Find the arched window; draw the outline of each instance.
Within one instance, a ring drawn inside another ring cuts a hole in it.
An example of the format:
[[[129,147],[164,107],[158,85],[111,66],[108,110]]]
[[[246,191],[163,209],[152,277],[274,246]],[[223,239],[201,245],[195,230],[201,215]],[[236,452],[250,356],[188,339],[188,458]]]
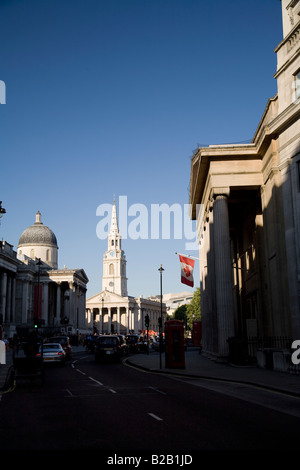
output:
[[[30,252],[30,256],[33,260],[34,258],[34,249],[31,249]]]
[[[111,263],[109,266],[109,274],[112,275],[114,274],[114,265]]]

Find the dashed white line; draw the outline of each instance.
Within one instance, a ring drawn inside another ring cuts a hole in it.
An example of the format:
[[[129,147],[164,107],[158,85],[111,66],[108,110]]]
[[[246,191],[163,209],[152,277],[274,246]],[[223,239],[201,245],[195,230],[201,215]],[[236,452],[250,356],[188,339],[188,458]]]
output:
[[[149,415],[155,419],[159,421],[163,421],[163,419],[152,413],[148,413],[148,415]]]
[[[76,369],[76,371],[83,375],[87,375],[79,369]]]
[[[111,389],[108,390],[111,391],[113,393],[117,393],[115,390]]]
[[[166,395],[166,393],[160,390],[155,387],[151,386],[148,387],[148,388],[153,390],[157,392],[158,393],[165,395]]]
[[[103,383],[102,383],[91,377],[89,377],[89,379],[101,386],[103,386]]]

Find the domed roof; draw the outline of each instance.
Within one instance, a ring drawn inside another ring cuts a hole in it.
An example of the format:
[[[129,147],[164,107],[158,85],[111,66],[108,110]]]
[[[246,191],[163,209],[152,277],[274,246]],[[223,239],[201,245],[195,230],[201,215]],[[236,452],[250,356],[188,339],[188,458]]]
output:
[[[22,234],[19,240],[18,246],[31,245],[44,245],[57,247],[57,240],[55,234],[46,226],[41,222],[41,215],[39,210],[36,215],[36,219],[35,223],[26,229]]]

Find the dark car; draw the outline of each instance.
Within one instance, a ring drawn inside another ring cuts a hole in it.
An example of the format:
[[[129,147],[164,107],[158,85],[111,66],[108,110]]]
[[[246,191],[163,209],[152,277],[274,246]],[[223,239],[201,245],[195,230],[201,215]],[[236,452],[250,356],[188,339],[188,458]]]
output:
[[[88,337],[85,342],[85,344],[87,351],[94,353],[95,349],[95,346],[99,337],[99,335],[95,335]]]
[[[13,355],[13,360],[14,376],[16,380],[21,379],[28,379],[32,381],[37,378],[41,379],[42,383],[44,382],[44,374],[43,361],[42,357],[37,357],[40,345],[37,341],[27,340],[18,340],[14,342]]]
[[[124,335],[117,335],[120,341],[120,344],[123,357],[124,356],[128,355],[129,351],[129,348],[126,340],[126,336]]]
[[[50,342],[62,344],[61,345],[66,355],[66,360],[71,359],[71,355],[72,349],[69,338],[70,337],[66,336],[60,335],[62,336],[57,336],[53,337],[48,341],[46,342],[50,343]]]
[[[99,337],[95,345],[95,362],[106,361],[113,361],[117,362],[121,360],[122,354],[120,342],[118,335],[104,335]]]
[[[126,340],[129,350],[129,352],[136,353],[140,351],[142,347],[142,338],[140,335],[134,334],[129,334],[131,335],[126,335]]]

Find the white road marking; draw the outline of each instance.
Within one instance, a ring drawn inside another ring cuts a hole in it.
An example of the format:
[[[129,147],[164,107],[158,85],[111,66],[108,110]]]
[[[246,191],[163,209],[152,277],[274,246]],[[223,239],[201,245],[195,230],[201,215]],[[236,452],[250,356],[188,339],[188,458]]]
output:
[[[166,395],[166,393],[154,387],[150,386],[148,388],[153,390],[161,394]]]
[[[163,421],[163,419],[152,413],[148,413],[150,416],[159,421]]]
[[[98,385],[103,386],[103,383],[102,383],[91,377],[88,378],[93,381],[98,384]]]

